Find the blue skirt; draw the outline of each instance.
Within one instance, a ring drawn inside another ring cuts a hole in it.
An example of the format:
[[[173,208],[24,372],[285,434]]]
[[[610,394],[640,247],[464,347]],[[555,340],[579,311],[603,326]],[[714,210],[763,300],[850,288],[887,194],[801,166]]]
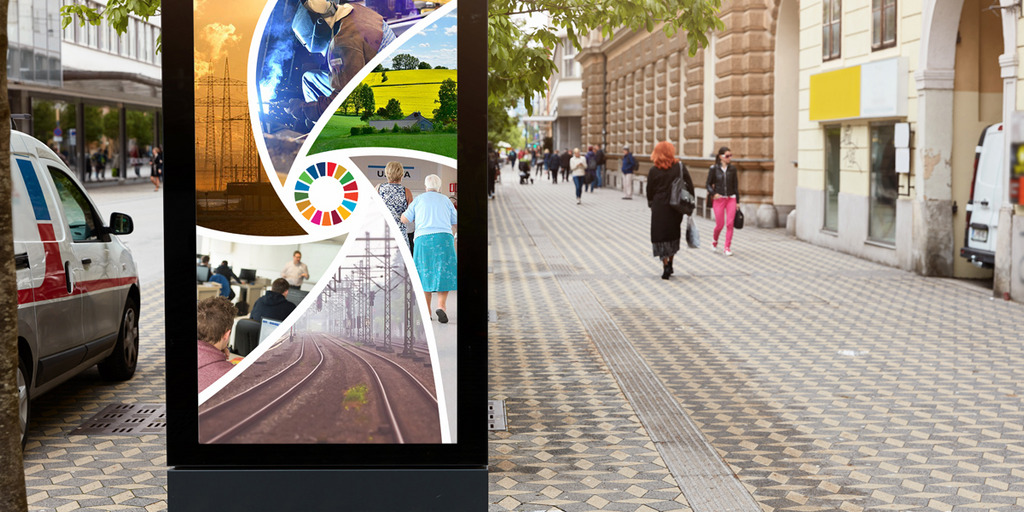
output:
[[[452,291],[457,289],[457,259],[454,246],[454,236],[450,233],[435,233],[414,238],[414,262],[425,292]]]

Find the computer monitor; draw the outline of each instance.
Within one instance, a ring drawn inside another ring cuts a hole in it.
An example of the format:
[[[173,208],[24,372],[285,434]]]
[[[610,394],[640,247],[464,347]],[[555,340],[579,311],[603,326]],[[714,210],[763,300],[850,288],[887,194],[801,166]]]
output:
[[[238,276],[239,280],[249,283],[253,283],[256,279],[256,269],[248,269],[242,268]]]
[[[261,343],[280,325],[280,321],[271,319],[263,318],[261,322],[261,327],[259,337],[259,343]]]
[[[210,277],[211,271],[210,267],[201,265],[196,265],[196,275],[197,283],[204,283],[208,281]]]

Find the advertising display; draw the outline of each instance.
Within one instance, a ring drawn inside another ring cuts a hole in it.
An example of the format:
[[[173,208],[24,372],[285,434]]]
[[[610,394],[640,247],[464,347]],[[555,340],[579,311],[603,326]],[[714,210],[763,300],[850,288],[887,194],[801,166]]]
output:
[[[389,510],[481,509],[486,498],[485,222],[484,179],[486,116],[458,114],[485,111],[485,3],[460,1],[202,0],[164,4],[165,146],[164,154],[166,256],[169,507],[173,510]]]

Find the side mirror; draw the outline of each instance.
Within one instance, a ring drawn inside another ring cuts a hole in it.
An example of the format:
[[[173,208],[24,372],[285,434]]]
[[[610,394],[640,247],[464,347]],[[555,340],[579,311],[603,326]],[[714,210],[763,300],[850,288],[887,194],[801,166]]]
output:
[[[116,235],[126,235],[132,233],[134,230],[134,224],[132,218],[127,214],[115,212],[111,214],[109,225],[109,232]]]

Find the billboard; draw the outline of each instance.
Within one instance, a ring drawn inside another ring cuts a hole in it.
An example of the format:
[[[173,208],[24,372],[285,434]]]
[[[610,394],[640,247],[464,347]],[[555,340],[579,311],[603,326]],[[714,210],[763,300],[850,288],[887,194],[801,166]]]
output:
[[[250,482],[254,470],[277,475],[271,481],[303,486],[332,471],[370,475],[392,470],[389,479],[424,471],[483,474],[486,486],[485,373],[485,210],[482,173],[468,172],[486,161],[483,139],[485,116],[459,117],[457,112],[482,112],[485,91],[458,87],[460,82],[484,83],[483,4],[383,0],[354,3],[317,0],[235,0],[164,5],[164,58],[167,148],[165,161],[168,405],[168,459],[174,508],[198,495],[211,474]],[[191,266],[196,265],[196,290],[192,293]],[[252,501],[267,505],[257,490]]]

